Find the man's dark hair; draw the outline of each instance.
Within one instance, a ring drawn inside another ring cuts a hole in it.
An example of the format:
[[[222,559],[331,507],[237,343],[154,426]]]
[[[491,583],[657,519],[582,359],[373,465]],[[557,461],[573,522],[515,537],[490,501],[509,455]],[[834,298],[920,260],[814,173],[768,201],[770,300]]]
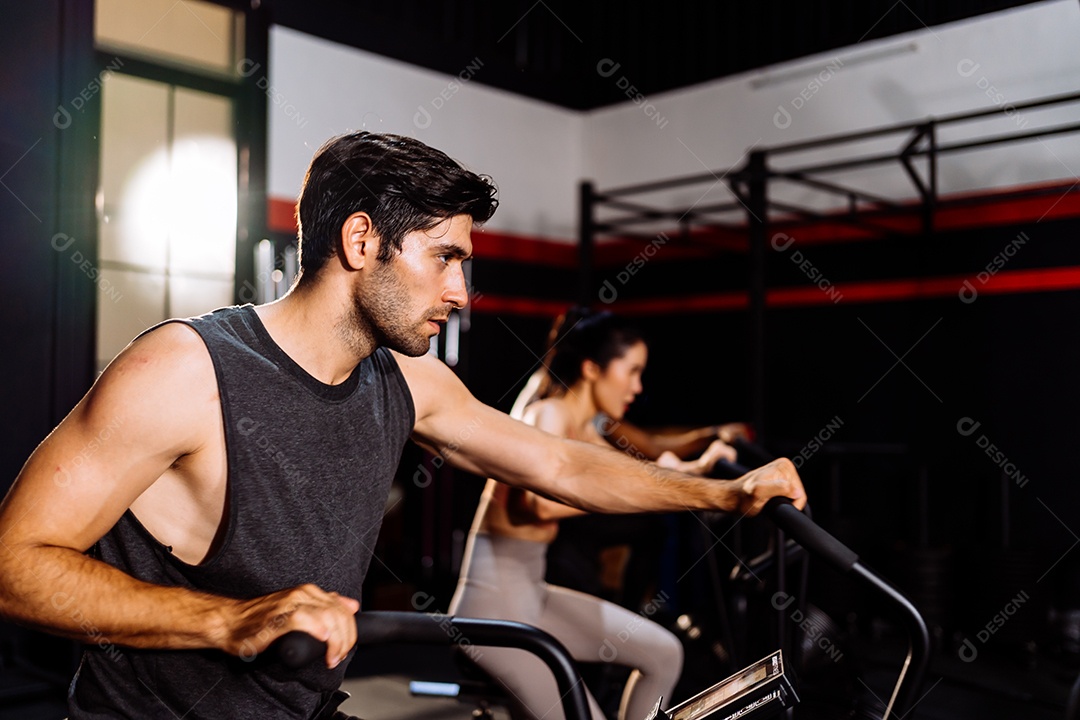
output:
[[[373,228],[380,238],[378,260],[385,262],[401,251],[403,237],[410,232],[430,229],[451,216],[467,214],[478,224],[488,220],[497,208],[496,189],[490,178],[468,171],[444,153],[410,137],[364,131],[337,136],[325,143],[314,156],[306,174],[297,209],[300,232],[300,260],[302,275],[313,275],[339,250],[341,226],[350,215],[362,211],[371,217]]]

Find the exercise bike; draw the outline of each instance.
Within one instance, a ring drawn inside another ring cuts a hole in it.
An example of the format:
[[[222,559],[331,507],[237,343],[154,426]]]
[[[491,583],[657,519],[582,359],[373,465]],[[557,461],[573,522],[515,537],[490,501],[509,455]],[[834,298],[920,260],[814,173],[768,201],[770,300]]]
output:
[[[358,646],[397,644],[440,646],[460,645],[463,638],[478,646],[511,647],[527,650],[543,660],[552,671],[559,690],[566,720],[592,720],[582,681],[573,660],[561,643],[544,631],[516,622],[424,614],[412,612],[369,611],[357,614]],[[909,649],[881,720],[912,718],[926,674],[930,657],[930,642],[928,628],[920,613],[900,592],[859,562],[858,555],[796,509],[789,498],[772,498],[762,511],[777,527],[780,533],[776,566],[781,574],[786,563],[783,556],[786,534],[812,555],[819,558],[840,572],[853,577],[888,600],[900,612],[909,636]],[[272,647],[285,666],[298,668],[323,658],[326,645],[306,633],[293,631],[280,638]],[[744,475],[746,468],[732,464],[728,470]]]

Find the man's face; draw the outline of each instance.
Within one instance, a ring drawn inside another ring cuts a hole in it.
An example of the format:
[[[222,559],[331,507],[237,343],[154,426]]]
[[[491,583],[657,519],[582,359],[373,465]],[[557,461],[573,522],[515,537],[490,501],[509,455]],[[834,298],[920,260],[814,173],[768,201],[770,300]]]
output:
[[[464,307],[469,298],[461,264],[472,254],[471,232],[472,218],[467,215],[455,215],[427,231],[414,231],[403,238],[401,253],[384,263],[375,260],[364,280],[354,290],[354,311],[371,328],[376,342],[409,356],[420,356],[428,352],[431,337],[439,333],[439,323],[444,322],[452,309]]]

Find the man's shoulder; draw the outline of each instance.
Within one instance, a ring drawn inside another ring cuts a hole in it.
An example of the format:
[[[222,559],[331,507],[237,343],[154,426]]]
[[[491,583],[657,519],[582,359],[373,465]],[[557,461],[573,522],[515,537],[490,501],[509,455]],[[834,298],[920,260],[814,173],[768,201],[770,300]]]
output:
[[[124,386],[165,384],[163,389],[174,390],[178,393],[193,392],[206,383],[214,384],[215,380],[212,362],[206,344],[194,328],[183,322],[167,322],[137,337],[106,367],[98,381],[98,385],[118,384]]]
[[[167,323],[137,337],[106,367],[78,407],[66,421],[91,429],[112,424],[121,426],[141,443],[155,443],[183,454],[199,446],[205,439],[209,418],[220,412],[216,377],[208,351],[196,331],[181,323]]]
[[[426,354],[419,356],[410,356],[391,349],[385,349],[388,355],[394,359],[410,386],[416,383],[432,383],[436,385],[461,384],[457,377],[445,363],[432,354]],[[377,352],[384,350],[384,348],[380,348]]]
[[[166,322],[146,332],[135,339],[116,359],[124,357],[125,353],[141,356],[151,356],[163,360],[181,360],[186,363],[201,358],[209,359],[209,355],[204,341],[191,319],[178,319]]]
[[[455,373],[444,363],[433,355],[427,354],[416,357],[404,355],[396,351],[389,351],[397,363],[413,401],[417,423],[428,417],[442,416],[446,412],[474,406],[475,399]]]

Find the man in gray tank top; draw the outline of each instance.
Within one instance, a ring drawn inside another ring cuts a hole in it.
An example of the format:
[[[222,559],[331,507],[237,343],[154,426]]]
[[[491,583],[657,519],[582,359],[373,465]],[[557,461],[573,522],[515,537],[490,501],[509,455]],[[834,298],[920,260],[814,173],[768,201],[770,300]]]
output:
[[[201,317],[164,323],[140,335],[110,364],[79,404],[31,455],[0,509],[0,616],[85,642],[87,649],[70,692],[70,718],[334,718],[345,664],[356,641],[355,613],[385,500],[405,442],[411,438],[457,467],[594,511],[627,512],[711,509],[756,513],[770,496],[782,495],[806,503],[794,465],[782,459],[729,483],[695,478],[635,461],[624,454],[549,436],[478,402],[447,367],[426,351],[448,315],[468,302],[462,264],[472,253],[471,230],[495,211],[494,185],[434,149],[408,137],[362,132],[334,138],[318,151],[308,171],[299,202],[301,277],[285,297],[269,305],[225,308]],[[290,671],[259,656],[275,639],[292,630],[302,630],[326,642],[325,662],[302,672]]]

